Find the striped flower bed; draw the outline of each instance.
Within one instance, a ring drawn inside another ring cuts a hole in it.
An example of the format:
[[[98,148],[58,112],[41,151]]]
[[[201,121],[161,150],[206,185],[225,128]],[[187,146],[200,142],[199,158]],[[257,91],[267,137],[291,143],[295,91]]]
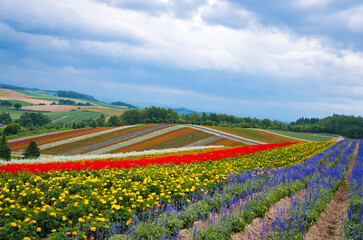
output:
[[[5,172],[16,173],[24,171],[31,173],[43,173],[51,171],[71,171],[94,170],[109,168],[109,169],[116,168],[121,168],[125,169],[139,167],[156,164],[158,165],[173,164],[186,164],[196,162],[212,161],[249,154],[257,152],[290,145],[295,143],[281,143],[279,144],[271,144],[248,146],[230,149],[208,152],[195,155],[172,156],[153,159],[125,160],[111,161],[103,160],[93,161],[87,160],[75,162],[57,162],[29,164],[11,164],[0,166],[0,172],[4,171]]]
[[[133,152],[122,153],[112,154],[88,155],[59,156],[47,157],[40,157],[36,159],[14,159],[9,161],[1,160],[0,158],[0,165],[19,164],[26,164],[58,162],[63,162],[91,160],[99,160],[101,159],[109,161],[118,160],[134,160],[148,158],[152,159],[161,157],[172,156],[179,156],[188,154],[193,155],[201,153],[208,152],[215,150],[223,150],[228,149],[228,147],[220,146],[201,146],[197,147],[192,147],[172,148],[157,150],[156,149]]]
[[[59,154],[76,149],[96,143],[104,141],[110,139],[126,135],[149,127],[150,126],[132,126],[132,127],[119,130],[94,137],[81,140],[69,143],[65,143],[65,144],[42,150],[41,152],[45,154]]]
[[[219,145],[226,146],[237,146],[235,145],[241,146],[245,146],[245,144],[230,139],[224,138],[220,138],[222,139],[219,139],[215,141],[205,145],[210,146],[215,146]]]
[[[102,135],[108,133],[118,131],[122,129],[128,128],[132,126],[121,126],[123,127],[118,127],[112,128],[94,133],[89,134],[71,138],[66,139],[59,141],[53,142],[39,146],[40,151],[41,150],[53,147],[62,145],[68,143],[77,141],[85,139],[91,138]]]
[[[287,142],[303,142],[300,140],[286,137],[278,135],[271,133],[266,134],[266,132],[261,131],[257,129],[234,128],[223,127],[213,127],[209,126],[208,128],[210,128],[221,131],[240,136],[244,138],[260,141],[267,143],[278,143],[286,141]]]
[[[211,135],[209,134],[195,129],[187,128],[188,129],[184,130],[190,132],[190,134],[184,136],[173,140],[171,140],[157,146],[155,149],[172,148],[178,148],[186,146],[191,143],[207,137]]]
[[[83,129],[65,132],[61,132],[49,134],[37,137],[29,138],[23,140],[13,141],[8,143],[8,144],[12,151],[16,151],[21,150],[26,148],[30,142],[30,141],[34,141],[39,145],[41,145],[62,140],[72,138],[76,136],[88,135],[89,134],[98,132],[103,131],[108,129],[110,128],[90,128],[88,129]]]
[[[184,128],[184,126],[179,126],[181,125],[175,126],[169,126],[165,125],[163,126],[167,126],[157,131],[154,131],[150,133],[140,136],[135,137],[125,141],[119,142],[116,143],[108,146],[104,146],[101,148],[91,151],[87,152],[87,154],[103,154],[108,153],[120,148],[130,145],[156,137],[172,131],[178,129]]]
[[[176,147],[174,146],[180,147],[184,147],[193,142],[197,141],[202,137],[207,137],[208,135],[200,131],[186,127],[172,131],[156,137],[136,143],[116,150],[109,153],[129,152],[132,151],[138,151],[150,149],[171,148]],[[198,137],[194,137],[195,134]],[[200,144],[195,146],[201,146]]]

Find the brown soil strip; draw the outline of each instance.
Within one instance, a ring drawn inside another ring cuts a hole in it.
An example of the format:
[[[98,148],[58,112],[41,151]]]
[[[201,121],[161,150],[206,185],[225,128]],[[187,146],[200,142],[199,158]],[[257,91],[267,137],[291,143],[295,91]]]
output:
[[[259,240],[259,229],[262,227],[271,226],[271,220],[278,216],[278,212],[285,211],[287,214],[286,208],[287,210],[291,203],[291,197],[285,197],[275,204],[266,215],[264,219],[260,218],[253,219],[255,220],[245,228],[253,230],[256,234],[256,240],[258,235]],[[224,214],[215,213],[210,215],[208,220],[200,220],[195,222],[192,227],[188,229],[184,229],[180,230],[179,234],[177,239],[186,240],[192,240],[195,227],[199,231],[202,229],[207,228],[209,222],[217,222],[224,217]],[[242,232],[238,233],[231,237],[236,240],[248,239],[248,234],[247,230]],[[246,203],[244,202],[248,199],[244,198],[245,199],[240,199],[239,203],[234,204],[232,207],[232,211],[237,211],[240,205]],[[305,189],[304,189],[292,196],[295,198],[297,197],[301,200],[305,194]],[[261,192],[257,192],[251,196],[255,197]],[[261,226],[261,224],[263,221],[265,225]],[[252,198],[250,196],[246,198]],[[251,233],[250,236],[254,236]]]
[[[288,210],[290,207],[292,202],[292,198],[304,199],[305,195],[306,189],[302,189],[291,197],[286,197],[277,202],[271,209],[266,213],[264,218],[257,218],[253,220],[251,224],[247,225],[244,231],[234,234],[232,237],[233,240],[262,239],[267,239],[272,232],[272,220],[274,219],[282,213],[285,217],[288,217]],[[261,236],[261,232],[265,233]]]
[[[347,202],[349,198],[349,191],[347,187],[347,179],[351,172],[354,166],[355,159],[358,151],[358,144],[354,152],[353,157],[349,164],[349,167],[347,173],[343,182],[335,194],[333,195],[332,199],[327,206],[325,210],[321,215],[318,221],[311,227],[309,231],[305,237],[306,240],[323,240],[328,239],[335,240],[339,240],[342,233],[341,224],[342,226],[342,218],[344,219],[347,214]]]

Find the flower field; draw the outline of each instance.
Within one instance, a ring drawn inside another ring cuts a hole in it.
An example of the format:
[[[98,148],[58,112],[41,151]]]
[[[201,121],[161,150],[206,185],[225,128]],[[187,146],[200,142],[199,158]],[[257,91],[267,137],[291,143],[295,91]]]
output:
[[[31,140],[35,141],[41,150],[41,154],[60,155],[66,156],[73,155],[85,154],[89,155],[96,154],[117,153],[155,149],[178,148],[185,147],[215,145],[228,146],[245,145],[237,140],[232,140],[211,134],[182,125],[167,125],[161,124],[159,125],[141,125],[127,126],[108,128],[95,128],[56,133],[12,142],[8,144],[13,151],[17,151],[25,149]]]
[[[238,128],[220,127],[207,127],[217,130],[240,136],[249,139],[261,141],[266,143],[270,143],[291,142],[304,142],[304,141],[279,135],[273,133],[269,133],[255,129]]]
[[[0,197],[0,239],[40,239],[44,238],[57,239],[103,239],[109,236],[122,239],[143,239],[163,239],[177,237],[178,229],[187,228],[194,222],[206,217],[211,212],[231,204],[234,197],[261,191],[263,187],[269,189],[271,179],[274,186],[288,179],[279,173],[290,169],[301,169],[308,158],[314,156],[333,144],[332,142],[294,144],[286,143],[261,145],[221,149],[209,151],[204,150],[199,153],[173,156],[169,154],[165,156],[155,155],[132,157],[128,159],[48,163],[20,164],[11,163],[0,167],[1,174],[0,183],[1,188]],[[285,187],[291,187],[292,182]],[[296,179],[301,175],[296,174]]]

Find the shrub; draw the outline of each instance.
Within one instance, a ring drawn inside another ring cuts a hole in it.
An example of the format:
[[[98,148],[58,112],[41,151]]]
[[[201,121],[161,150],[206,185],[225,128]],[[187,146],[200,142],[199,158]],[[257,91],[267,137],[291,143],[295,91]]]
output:
[[[12,122],[14,123],[11,123],[5,127],[3,134],[7,136],[9,135],[16,134],[21,130],[21,128],[20,124],[16,123]]]
[[[40,155],[40,151],[37,145],[34,141],[31,141],[26,149],[25,148],[24,154],[24,158],[38,158]]]

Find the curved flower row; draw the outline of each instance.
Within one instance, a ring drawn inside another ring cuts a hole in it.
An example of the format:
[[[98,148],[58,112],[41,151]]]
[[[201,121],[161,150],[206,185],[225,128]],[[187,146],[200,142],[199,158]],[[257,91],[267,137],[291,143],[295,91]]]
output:
[[[67,143],[73,142],[85,139],[94,137],[111,132],[118,131],[122,129],[133,127],[134,126],[124,126],[120,127],[117,127],[102,131],[85,135],[72,138],[70,138],[63,140],[50,143],[39,146],[40,150],[52,147],[61,145]]]
[[[40,145],[48,143],[66,139],[71,138],[75,136],[80,136],[101,131],[103,131],[110,128],[89,128],[85,129],[75,130],[64,132],[60,132],[49,134],[44,135],[36,137],[23,139],[24,140],[18,140],[12,141],[8,143],[9,147],[14,151],[25,149],[28,145],[30,141],[36,141],[38,145]]]
[[[147,134],[137,137],[108,146],[104,147],[88,152],[86,153],[91,154],[104,154],[115,150],[123,147],[127,146],[143,141],[159,136],[172,131],[175,130],[185,128],[185,126],[179,125],[175,125],[177,126],[172,126],[160,129],[161,130],[150,132],[152,133]]]
[[[202,152],[208,152],[213,151],[210,149],[217,149],[219,150],[226,149],[226,147],[219,145],[209,146],[188,147],[174,148],[162,149],[158,150],[156,149],[140,151],[136,151],[124,153],[111,154],[91,155],[84,155],[64,156],[44,157],[40,157],[36,159],[13,159],[9,161],[1,160],[0,158],[0,165],[19,164],[27,164],[57,162],[64,162],[88,160],[97,160],[104,159],[109,161],[112,160],[116,160],[127,159],[132,160],[144,158],[156,158],[173,155],[198,154]]]
[[[255,145],[223,150],[208,152],[195,155],[172,156],[153,159],[126,160],[110,161],[101,160],[95,161],[86,160],[78,162],[47,163],[27,164],[11,164],[0,166],[0,172],[2,171],[14,173],[25,171],[32,173],[43,172],[47,172],[52,170],[63,171],[76,170],[74,171],[88,170],[93,170],[107,168],[132,168],[156,164],[162,165],[165,164],[177,164],[197,162],[216,160],[244,155],[266,150],[294,144],[295,143],[281,143],[279,144],[275,144]]]

